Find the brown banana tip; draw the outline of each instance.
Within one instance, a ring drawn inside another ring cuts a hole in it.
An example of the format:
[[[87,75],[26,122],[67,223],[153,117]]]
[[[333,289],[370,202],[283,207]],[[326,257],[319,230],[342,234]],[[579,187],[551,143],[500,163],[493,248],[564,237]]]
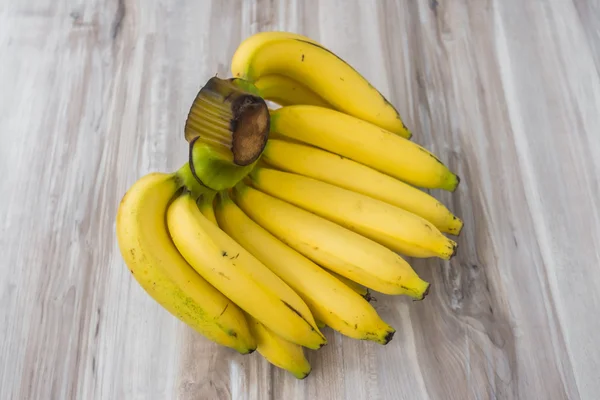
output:
[[[454,193],[460,184],[461,180],[459,176],[455,174],[456,180],[457,181],[455,186],[453,190],[452,189],[452,193],[453,191]]]
[[[429,283],[420,300],[424,300],[424,299],[429,293],[431,286],[431,284]]]
[[[388,344],[393,338],[394,335],[396,331],[394,330],[390,331],[389,331],[384,338],[384,345]]]
[[[373,296],[371,294],[369,290],[368,289],[366,293],[363,297],[367,302],[372,302],[370,301],[375,300]]]
[[[310,374],[312,371],[312,369],[311,369],[302,376],[297,379],[303,380],[307,378]]]
[[[246,354],[248,355],[254,353],[256,350],[256,348],[252,348],[254,349],[249,349],[247,353]]]
[[[451,259],[457,254],[458,248],[459,247],[458,244],[455,244],[453,250],[452,254],[450,255],[449,260]]]

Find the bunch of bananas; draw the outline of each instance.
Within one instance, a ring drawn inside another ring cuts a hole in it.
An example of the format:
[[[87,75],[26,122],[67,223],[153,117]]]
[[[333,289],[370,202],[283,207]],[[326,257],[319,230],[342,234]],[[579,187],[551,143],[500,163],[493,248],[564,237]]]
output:
[[[154,172],[139,179],[125,194],[118,209],[116,232],[121,253],[135,279],[160,305],[206,338],[246,355],[256,349],[268,361],[302,379],[312,370],[301,348],[318,349],[327,343],[321,331],[326,325],[343,335],[386,345],[396,333],[371,306],[369,289],[388,295],[406,295],[421,301],[431,286],[419,277],[402,256],[451,258],[458,245],[444,234],[459,235],[463,223],[422,187],[454,191],[460,180],[436,156],[410,140],[411,134],[393,106],[352,67],[318,43],[306,37],[286,32],[258,33],[242,42],[232,60],[233,79],[211,78],[193,102],[184,130],[191,156],[176,173]]]

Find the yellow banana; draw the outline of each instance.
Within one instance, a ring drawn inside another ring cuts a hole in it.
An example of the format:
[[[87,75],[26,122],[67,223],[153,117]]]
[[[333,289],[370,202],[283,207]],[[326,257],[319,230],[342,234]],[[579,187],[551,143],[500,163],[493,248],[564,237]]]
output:
[[[272,101],[282,106],[298,104],[304,104],[325,107],[332,107],[318,95],[302,84],[292,79],[282,75],[267,75],[259,78],[254,84],[264,99]]]
[[[434,197],[412,186],[357,162],[318,148],[298,143],[294,143],[277,139],[270,139],[263,153],[261,160],[279,169],[313,178],[378,199],[416,214],[428,220],[442,232],[456,235],[460,233],[463,225],[462,221],[451,213],[443,204]]]
[[[276,334],[250,315],[245,313],[251,332],[256,342],[256,350],[270,363],[289,372],[298,379],[303,379],[309,375],[311,367],[305,357],[301,346],[288,341]],[[205,217],[217,227],[217,222],[214,211],[213,202],[214,196],[209,195],[204,197],[198,204],[200,210]],[[325,327],[316,321],[319,329]]]
[[[311,367],[304,355],[302,347],[286,340],[282,338],[266,327],[254,318],[248,315],[249,324],[253,335],[256,339],[258,352],[270,363],[289,372],[298,379],[304,379],[311,373]]]
[[[404,124],[398,112],[391,103],[358,72],[338,56],[315,41],[304,36],[285,32],[262,32],[249,37],[240,44],[232,59],[232,72],[233,76],[254,82],[264,76],[276,74],[285,76],[302,83],[338,110],[377,125],[389,131],[407,138],[411,138],[411,134]]]
[[[427,293],[430,284],[421,279],[404,259],[389,249],[361,235],[347,229],[337,224],[245,185],[239,183],[234,190],[234,200],[254,221],[294,249],[324,267],[376,291],[387,294],[406,294],[417,299],[422,299]]]
[[[213,204],[214,202],[214,196],[215,192],[214,191],[213,196],[207,197],[203,197],[201,201],[198,205],[201,212],[206,218],[216,226],[218,226]],[[355,290],[369,301],[370,295],[364,297],[363,293],[366,289],[367,295],[369,290],[365,288],[353,282],[352,283],[357,287]],[[315,322],[319,330],[327,326],[324,323],[315,318]],[[223,244],[228,242],[229,238],[224,238]],[[223,235],[217,233],[216,238],[218,238]],[[363,290],[359,288],[364,288]]]
[[[351,159],[416,186],[427,188],[437,188],[454,191],[459,183],[458,177],[430,152],[417,144],[384,130],[373,124],[331,109],[305,105],[295,105],[280,108],[271,112],[271,132],[313,145]]]
[[[216,205],[217,222],[223,230],[261,261],[299,294],[309,307],[316,319],[345,335],[357,339],[370,340],[386,345],[393,336],[395,330],[385,323],[369,303],[354,291],[304,256],[282,242],[251,219],[222,192]]]
[[[217,192],[214,192],[203,195],[198,203],[199,210],[207,219],[215,225],[217,225],[217,221],[215,216],[213,203]]]
[[[358,294],[366,300],[370,302],[373,298],[370,293],[369,289],[364,286],[357,283],[351,280],[332,271],[328,271],[331,275],[339,280]]]
[[[173,240],[177,248],[190,265],[209,282],[245,311],[286,340],[316,350],[327,342],[320,332],[308,307],[296,293],[278,277],[205,217],[198,208],[194,198],[190,193],[184,193],[172,202],[167,212],[167,224]]]
[[[250,174],[253,186],[268,194],[328,219],[378,242],[393,250],[409,256],[423,258],[436,256],[447,260],[453,256],[457,246],[455,242],[446,237],[434,226],[426,220],[412,213],[379,200],[311,178],[292,173],[257,167]]]
[[[128,267],[136,280],[148,294],[167,310],[202,335],[217,343],[234,349],[243,354],[250,353],[255,349],[256,345],[242,311],[232,302],[194,271],[177,250],[170,239],[165,220],[168,204],[182,184],[175,174],[151,173],[138,180],[127,192],[121,201],[116,218],[116,232],[120,251]]]

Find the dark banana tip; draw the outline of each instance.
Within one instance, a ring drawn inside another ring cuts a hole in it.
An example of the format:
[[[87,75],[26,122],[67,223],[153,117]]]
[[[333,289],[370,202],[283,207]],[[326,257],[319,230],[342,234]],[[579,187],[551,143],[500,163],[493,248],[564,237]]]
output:
[[[390,331],[389,331],[384,338],[384,343],[382,344],[386,345],[392,340],[394,336],[396,331],[394,330]]]
[[[307,378],[310,374],[312,371],[312,369],[311,369],[302,376],[297,379],[303,380]]]
[[[459,248],[458,244],[455,244],[453,250],[452,254],[450,255],[449,260],[453,258],[457,253],[458,251],[458,246]]]
[[[455,186],[453,190],[452,189],[452,193],[454,193],[456,191],[460,184],[461,180],[459,176],[455,174],[456,180],[457,181]]]
[[[422,301],[429,293],[431,286],[431,284],[429,283],[420,300]]]
[[[247,353],[245,354],[249,355],[255,352],[256,350],[256,348],[252,348],[254,349],[249,349]]]

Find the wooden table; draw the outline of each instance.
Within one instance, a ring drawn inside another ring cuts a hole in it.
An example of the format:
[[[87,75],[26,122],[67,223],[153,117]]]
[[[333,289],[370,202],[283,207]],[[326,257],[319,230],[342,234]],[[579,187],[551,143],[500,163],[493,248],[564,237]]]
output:
[[[596,0],[519,0],[275,1],[55,0],[0,1],[0,255],[0,399],[9,399],[393,399],[598,399],[600,387],[600,3]],[[432,192],[466,220],[458,254],[451,262],[412,260],[415,269],[434,285],[424,302],[378,296],[377,309],[399,332],[387,347],[348,339],[328,331],[329,345],[317,352],[307,352],[314,372],[302,382],[269,365],[257,354],[242,356],[208,342],[167,313],[145,294],[124,266],[115,241],[115,213],[122,195],[137,178],[150,171],[173,171],[187,159],[182,127],[190,104],[200,86],[212,75],[229,76],[229,60],[242,38],[262,30],[290,30],[316,38],[351,63],[397,106],[419,143],[432,150],[463,178],[457,193]]]

